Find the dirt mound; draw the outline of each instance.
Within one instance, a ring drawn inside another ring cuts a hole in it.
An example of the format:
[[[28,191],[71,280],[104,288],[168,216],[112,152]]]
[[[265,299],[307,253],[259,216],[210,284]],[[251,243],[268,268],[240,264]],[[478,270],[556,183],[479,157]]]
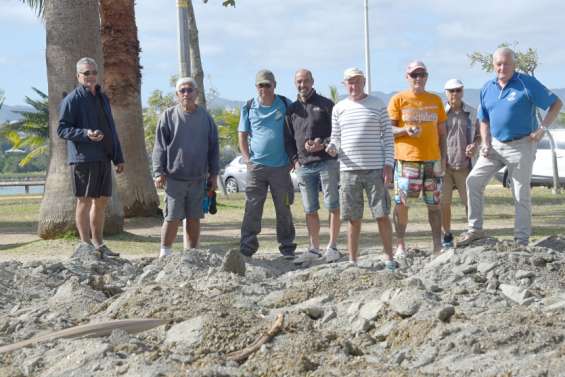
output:
[[[0,348],[35,337],[46,335],[41,341],[25,348],[0,353],[0,376],[420,376],[561,376],[565,366],[565,240],[554,236],[527,248],[516,248],[511,244],[488,239],[471,247],[451,250],[434,258],[422,250],[409,250],[397,273],[387,273],[377,250],[365,250],[357,266],[343,262],[297,267],[275,254],[246,260],[243,270],[237,255],[220,249],[186,251],[162,260],[148,258],[135,260],[77,257],[62,261],[9,262],[0,264]],[[271,341],[260,345],[242,361],[234,361],[233,353],[244,349],[263,336],[280,314],[284,314],[284,325]],[[56,336],[55,332],[91,323],[96,330],[85,334]],[[162,319],[167,324],[149,328],[137,319]]]

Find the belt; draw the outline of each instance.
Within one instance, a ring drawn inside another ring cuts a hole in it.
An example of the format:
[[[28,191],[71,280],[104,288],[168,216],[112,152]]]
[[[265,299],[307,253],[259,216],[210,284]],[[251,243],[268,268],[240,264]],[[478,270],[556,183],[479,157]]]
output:
[[[511,139],[505,140],[498,140],[503,143],[508,143],[520,140],[529,136],[530,135],[526,135],[524,136],[519,136]]]

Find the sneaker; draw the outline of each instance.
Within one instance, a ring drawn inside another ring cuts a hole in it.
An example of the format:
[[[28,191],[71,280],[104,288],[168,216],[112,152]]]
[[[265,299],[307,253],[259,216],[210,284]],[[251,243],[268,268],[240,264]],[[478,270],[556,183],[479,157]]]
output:
[[[119,253],[115,252],[114,252],[108,247],[104,244],[101,245],[101,246],[96,249],[101,255],[103,257],[119,257],[120,255]]]
[[[284,258],[284,259],[291,260],[295,258],[295,254],[293,250],[281,250],[280,252]]]
[[[458,247],[462,247],[470,245],[473,242],[477,240],[481,239],[485,237],[484,230],[473,229],[472,230],[468,230],[460,235],[456,241],[455,246]]]
[[[395,260],[399,259],[403,259],[407,256],[406,255],[404,248],[398,245],[394,253],[394,258]]]
[[[302,254],[294,260],[294,264],[299,265],[300,265],[306,262],[311,262],[317,260],[321,258],[321,254],[318,250],[314,249],[309,249],[308,251]]]
[[[323,257],[327,263],[330,263],[338,261],[342,256],[341,254],[336,247],[328,246],[325,253]]]
[[[396,261],[392,260],[389,260],[385,261],[385,269],[389,272],[395,272],[397,267],[398,267],[398,263]]]
[[[450,232],[446,232],[443,237],[442,244],[442,248],[444,249],[448,249],[453,247],[453,234]]]
[[[161,249],[160,251],[159,258],[161,258],[170,257],[172,254],[172,250],[170,249]]]
[[[359,266],[358,265],[358,262],[350,259],[348,262],[348,266],[355,267]]]

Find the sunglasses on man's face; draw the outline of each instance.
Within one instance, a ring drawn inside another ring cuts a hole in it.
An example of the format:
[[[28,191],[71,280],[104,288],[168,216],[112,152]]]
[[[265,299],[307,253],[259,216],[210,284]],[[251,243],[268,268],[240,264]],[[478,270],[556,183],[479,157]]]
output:
[[[182,88],[177,91],[182,94],[188,93],[189,94],[194,92],[194,88]]]
[[[453,89],[448,89],[447,91],[450,93],[458,93],[462,92],[462,89],[460,88],[457,88]]]
[[[256,86],[259,88],[264,88],[268,89],[271,88],[271,84],[267,83],[261,83]]]
[[[89,71],[80,72],[80,74],[84,75],[86,77],[93,75],[94,75],[94,76],[98,74],[99,73],[95,70],[87,70]]]
[[[413,79],[415,79],[419,77],[421,78],[425,78],[429,75],[428,74],[427,72],[413,72],[408,75]]]

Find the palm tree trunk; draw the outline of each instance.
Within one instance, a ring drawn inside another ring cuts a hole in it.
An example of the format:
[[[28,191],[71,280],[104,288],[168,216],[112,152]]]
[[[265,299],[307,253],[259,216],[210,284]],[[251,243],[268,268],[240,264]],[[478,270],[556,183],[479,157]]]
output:
[[[204,83],[204,75],[200,53],[198,31],[193,7],[192,0],[187,0],[188,6],[189,37],[190,55],[191,66],[192,72],[192,76],[197,83],[200,90],[198,92],[197,103],[205,108],[206,108],[206,101]]]
[[[141,99],[140,91],[141,67],[139,63],[139,54],[140,50],[135,19],[134,0],[100,0],[101,34],[105,73],[104,80],[105,90],[110,99],[114,118],[122,146],[125,162],[125,168],[124,173],[118,176],[118,188],[126,217],[145,216],[155,216],[160,214],[159,205],[159,199],[150,174],[149,161],[145,146]]]
[[[88,56],[94,58],[100,65],[102,71],[102,54],[100,40],[98,2],[94,0],[51,0],[45,2],[46,51],[49,104],[49,163],[44,194],[41,204],[38,233],[41,238],[55,238],[75,229],[75,208],[76,200],[72,191],[70,170],[67,161],[66,141],[58,137],[57,132],[59,113],[59,105],[63,97],[76,87],[76,63],[81,57]],[[105,234],[114,234],[123,231],[123,213],[117,195],[113,195],[106,214]]]

